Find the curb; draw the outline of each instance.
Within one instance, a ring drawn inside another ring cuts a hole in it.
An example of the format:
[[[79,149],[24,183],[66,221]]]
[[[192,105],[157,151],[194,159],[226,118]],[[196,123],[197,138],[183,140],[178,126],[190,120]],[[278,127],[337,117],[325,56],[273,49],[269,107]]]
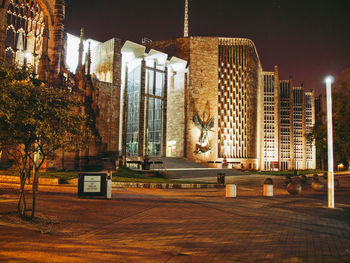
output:
[[[224,186],[225,185],[217,184],[191,184],[171,183],[149,183],[119,182],[113,182],[112,185],[113,187],[126,188],[147,188],[168,189],[193,189],[214,188],[223,188]]]
[[[190,189],[221,188],[225,185],[217,184],[191,184],[185,183],[187,184],[175,183],[151,183],[129,182],[112,182],[112,187],[121,188],[148,188],[153,189],[151,188],[160,189]],[[39,185],[63,185],[59,183],[59,178],[39,178]],[[4,175],[0,175],[0,182],[5,183],[20,183],[19,177],[15,176]],[[69,185],[70,186],[77,186],[77,180],[69,184],[64,184],[65,186]]]
[[[18,176],[0,175],[0,182],[7,183],[20,183],[20,179]],[[39,184],[48,185],[59,185],[59,178],[39,178]]]

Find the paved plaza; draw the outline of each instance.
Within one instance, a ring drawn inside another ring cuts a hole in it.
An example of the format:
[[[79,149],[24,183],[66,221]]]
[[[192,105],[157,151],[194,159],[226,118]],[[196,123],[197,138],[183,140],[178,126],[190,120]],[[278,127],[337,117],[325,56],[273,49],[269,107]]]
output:
[[[76,186],[43,186],[39,187],[37,218],[34,223],[20,221],[15,214],[16,206],[16,185],[0,185],[0,262],[6,262],[350,262],[350,177],[344,176],[340,177],[341,189],[336,191],[336,209],[327,209],[327,192],[314,192],[308,184],[304,185],[302,193],[296,197],[288,194],[282,177],[274,177],[274,197],[262,197],[263,176],[237,176],[234,180],[237,186],[237,198],[225,198],[225,189],[158,189],[114,188],[112,200],[78,199]]]

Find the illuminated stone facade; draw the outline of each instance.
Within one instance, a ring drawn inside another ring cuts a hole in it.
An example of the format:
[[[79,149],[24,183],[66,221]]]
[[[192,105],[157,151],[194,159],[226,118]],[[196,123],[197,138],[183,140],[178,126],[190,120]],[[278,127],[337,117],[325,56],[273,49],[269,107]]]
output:
[[[61,169],[82,169],[95,165],[103,167],[113,167],[118,156],[172,156],[180,157],[209,166],[220,166],[225,158],[233,168],[264,170],[314,168],[315,145],[305,141],[305,135],[315,123],[313,93],[305,93],[304,87],[294,87],[292,81],[279,80],[277,66],[273,72],[264,72],[254,43],[250,39],[211,37],[187,37],[164,41],[150,42],[144,46],[128,41],[122,43],[117,37],[103,43],[84,39],[83,30],[80,38],[64,34],[65,0],[4,0],[0,10],[0,55],[21,65],[29,64],[33,66],[38,77],[52,85],[65,85],[79,94],[85,105],[85,110],[93,116],[96,131],[102,141],[90,145],[88,151],[73,153],[60,153],[52,166]],[[72,67],[65,58],[72,58],[79,48],[77,64]],[[71,50],[70,40],[76,41],[77,47]]]
[[[261,159],[262,163],[262,169],[267,170],[279,170],[279,143],[280,133],[279,110],[279,82],[278,69],[275,65],[275,72],[263,72],[264,78],[264,117],[263,140],[263,155]]]
[[[316,150],[314,141],[311,143],[306,141],[306,134],[310,132],[315,123],[315,115],[314,92],[305,92],[303,85],[298,87],[293,86],[292,80],[280,80],[280,110],[279,114],[280,132],[280,169],[285,170],[316,169]]]
[[[293,137],[294,161],[293,168],[298,170],[306,168],[306,149],[305,126],[305,98],[304,87],[293,87],[293,104],[292,102],[293,110]]]
[[[312,92],[305,92],[305,132],[308,133],[312,132],[313,126],[314,128],[316,118],[315,115],[315,100],[314,91],[310,91]],[[316,149],[315,142],[310,142],[306,141],[306,169],[316,169]]]
[[[148,43],[147,46],[160,50],[171,55],[175,55],[188,61],[188,85],[184,91],[185,111],[185,135],[181,141],[186,147],[183,156],[190,160],[208,165],[214,161],[221,161],[225,158],[236,168],[260,169],[259,158],[261,154],[261,127],[262,115],[257,114],[257,109],[261,103],[258,98],[262,91],[262,70],[259,58],[254,43],[248,39],[205,37],[190,37],[174,40]],[[201,131],[194,121],[194,116],[198,116],[203,123],[208,123],[213,117],[213,126],[208,131],[208,140],[207,147],[200,146]]]
[[[293,165],[294,161],[293,139],[294,137],[292,112],[293,114],[293,97],[292,90],[293,92],[292,84],[292,80],[281,80],[280,83],[280,120],[279,118],[280,126],[280,169],[283,170],[294,169]]]

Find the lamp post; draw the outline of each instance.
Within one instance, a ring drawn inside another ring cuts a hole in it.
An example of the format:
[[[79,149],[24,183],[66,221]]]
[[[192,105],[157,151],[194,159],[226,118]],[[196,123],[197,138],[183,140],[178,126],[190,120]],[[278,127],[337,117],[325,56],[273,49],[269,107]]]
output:
[[[331,76],[327,76],[325,80],[326,84],[326,90],[327,112],[327,130],[328,152],[328,207],[330,208],[334,208],[334,184],[333,163],[333,140],[332,119],[332,103],[331,90],[331,86],[334,80],[335,79]]]

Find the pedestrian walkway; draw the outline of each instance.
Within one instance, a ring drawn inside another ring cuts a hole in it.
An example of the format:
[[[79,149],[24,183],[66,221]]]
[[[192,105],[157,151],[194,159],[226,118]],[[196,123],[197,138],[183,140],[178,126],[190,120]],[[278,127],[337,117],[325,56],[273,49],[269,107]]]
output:
[[[156,189],[114,188],[112,200],[77,199],[75,187],[49,186],[39,188],[38,205],[38,218],[35,224],[17,221],[15,215],[1,213],[5,203],[15,209],[14,195],[10,193],[0,195],[0,261],[45,262],[350,262],[350,177],[341,178],[341,189],[336,192],[336,209],[327,209],[327,192],[315,192],[308,186],[303,187],[302,194],[293,197],[287,193],[282,178],[273,178],[275,182],[275,196],[271,198],[262,196],[262,182],[264,178],[257,176],[236,177],[237,191],[237,198],[225,198],[225,189]]]

